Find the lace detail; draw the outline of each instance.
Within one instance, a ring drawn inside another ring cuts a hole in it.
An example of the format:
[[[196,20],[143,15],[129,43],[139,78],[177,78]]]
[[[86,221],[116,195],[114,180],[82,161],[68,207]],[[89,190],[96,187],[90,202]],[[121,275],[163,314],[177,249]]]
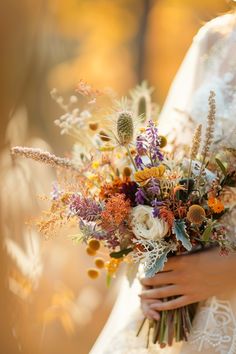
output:
[[[201,306],[196,316],[191,334],[189,337],[189,345],[194,348],[199,352],[208,353],[209,350],[213,350],[212,353],[231,354],[236,354],[236,319],[230,303],[229,301],[220,300],[214,297],[209,299],[205,304]],[[183,354],[186,352],[183,350]]]

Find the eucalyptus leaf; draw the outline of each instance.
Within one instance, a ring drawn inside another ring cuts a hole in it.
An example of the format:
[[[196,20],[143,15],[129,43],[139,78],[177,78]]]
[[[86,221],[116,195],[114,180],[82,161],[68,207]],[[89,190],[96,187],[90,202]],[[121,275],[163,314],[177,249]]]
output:
[[[184,220],[176,220],[175,219],[173,228],[173,232],[175,235],[177,240],[181,242],[184,248],[189,251],[192,249],[192,244],[191,244],[189,236],[186,231],[186,226]]]
[[[170,251],[171,250],[166,250],[156,261],[153,267],[149,269],[145,270],[145,276],[148,278],[150,278],[154,276],[158,272],[163,270],[165,262],[167,261],[167,256]]]
[[[110,257],[113,258],[117,259],[121,258],[126,255],[130,253],[130,251],[131,253],[133,249],[131,248],[126,248],[128,249],[124,249],[117,252],[112,252],[110,253]]]
[[[208,225],[204,231],[201,237],[203,241],[207,242],[208,241],[212,231],[212,225]]]

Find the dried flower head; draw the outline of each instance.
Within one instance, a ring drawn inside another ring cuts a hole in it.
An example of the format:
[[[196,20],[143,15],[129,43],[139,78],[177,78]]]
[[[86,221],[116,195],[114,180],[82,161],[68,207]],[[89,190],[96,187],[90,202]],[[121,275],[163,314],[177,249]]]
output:
[[[187,214],[187,219],[192,223],[197,225],[201,225],[205,217],[206,216],[205,211],[200,205],[195,204],[191,206],[190,207]]]
[[[86,253],[90,256],[95,256],[96,255],[96,251],[90,247],[88,245],[86,248]]]
[[[95,279],[98,278],[99,274],[99,271],[95,268],[92,268],[88,269],[87,273],[88,275],[91,279]]]
[[[89,248],[93,250],[94,251],[95,251],[99,250],[100,246],[100,242],[99,241],[95,239],[90,239],[92,240],[89,240],[88,244]]]
[[[104,259],[102,258],[96,258],[94,261],[95,264],[97,268],[101,269],[104,268],[105,264]]]

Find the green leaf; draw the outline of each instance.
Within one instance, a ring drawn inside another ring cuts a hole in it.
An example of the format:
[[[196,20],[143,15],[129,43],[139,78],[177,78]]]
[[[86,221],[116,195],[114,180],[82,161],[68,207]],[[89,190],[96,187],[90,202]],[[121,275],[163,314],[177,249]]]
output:
[[[212,231],[212,225],[208,225],[204,231],[201,237],[204,242],[210,241],[209,240],[209,238]]]
[[[147,270],[145,270],[145,276],[148,278],[150,278],[154,276],[158,272],[163,270],[165,262],[167,261],[167,256],[170,251],[171,250],[166,250],[156,261],[153,267]]]
[[[215,158],[216,163],[217,163],[221,170],[225,177],[227,174],[226,169],[222,162],[217,158]]]
[[[128,249],[124,249],[117,252],[111,252],[110,255],[111,258],[115,258],[116,259],[121,258],[126,255],[130,253],[131,251],[132,253],[133,248],[126,248]]]
[[[184,248],[189,251],[192,249],[192,244],[191,244],[189,236],[186,231],[186,226],[184,220],[176,220],[175,219],[173,228],[173,232],[175,235],[177,240],[181,242]]]

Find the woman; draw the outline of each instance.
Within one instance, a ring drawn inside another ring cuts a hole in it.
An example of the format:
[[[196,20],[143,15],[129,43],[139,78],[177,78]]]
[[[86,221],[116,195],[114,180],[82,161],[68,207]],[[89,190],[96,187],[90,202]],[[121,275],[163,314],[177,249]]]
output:
[[[131,290],[123,289],[109,321],[100,338],[91,353],[96,354],[134,354],[177,353],[232,354],[236,352],[236,255],[232,254],[226,257],[220,257],[217,248],[207,251],[186,256],[174,257],[167,262],[163,272],[150,279],[141,278],[142,291],[137,283]],[[193,126],[200,123],[204,124],[208,107],[207,101],[210,90],[214,90],[216,94],[217,114],[216,118],[217,122],[216,132],[217,138],[223,139],[228,145],[236,144],[234,130],[236,123],[235,113],[236,101],[236,14],[232,13],[216,18],[205,25],[194,38],[193,43],[175,79],[160,117],[160,131],[169,135],[169,139],[174,138],[178,141],[188,143],[192,137]],[[178,343],[162,350],[156,345],[150,345],[149,350],[145,348],[145,337],[136,338],[137,320],[143,317],[138,307],[137,292],[140,293],[142,311],[146,317],[159,319],[159,311],[177,308],[190,303],[201,302],[187,343]],[[230,221],[232,237],[236,237],[236,218],[234,209]],[[179,297],[163,303],[160,299],[175,295]]]

